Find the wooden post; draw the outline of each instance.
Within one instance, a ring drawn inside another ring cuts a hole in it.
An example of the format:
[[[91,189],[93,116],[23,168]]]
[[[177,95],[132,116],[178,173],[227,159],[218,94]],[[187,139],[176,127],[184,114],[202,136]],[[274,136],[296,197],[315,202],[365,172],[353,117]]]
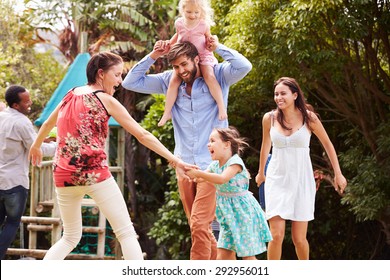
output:
[[[31,183],[30,194],[30,217],[35,217],[37,216],[36,207],[37,209],[38,199],[39,187],[39,183],[37,179],[39,179],[39,174],[37,174],[39,171],[39,167],[34,167],[33,165],[32,169],[31,178],[32,185]],[[36,249],[37,236],[37,232],[33,231],[29,231],[29,249]]]

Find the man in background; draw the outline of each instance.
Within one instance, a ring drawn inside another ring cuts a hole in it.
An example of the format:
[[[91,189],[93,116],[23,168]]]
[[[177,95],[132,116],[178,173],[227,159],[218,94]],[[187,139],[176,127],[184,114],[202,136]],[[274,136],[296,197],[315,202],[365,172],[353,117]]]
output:
[[[6,90],[5,97],[8,107],[0,111],[0,259],[4,259],[7,249],[13,242],[20,224],[21,218],[24,212],[28,195],[29,183],[29,166],[28,155],[29,149],[37,135],[32,123],[27,116],[30,112],[32,103],[29,93],[23,86],[13,85]],[[54,141],[50,143],[46,143],[41,147],[45,156],[53,156],[55,151],[56,145]]]

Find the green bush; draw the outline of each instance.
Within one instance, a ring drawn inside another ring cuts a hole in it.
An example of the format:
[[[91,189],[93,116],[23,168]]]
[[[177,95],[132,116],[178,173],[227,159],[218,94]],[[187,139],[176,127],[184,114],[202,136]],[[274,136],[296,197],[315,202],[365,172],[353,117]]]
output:
[[[156,243],[159,247],[156,258],[163,259],[189,259],[189,250],[191,246],[190,232],[186,216],[183,209],[177,187],[177,182],[175,174],[175,170],[167,166],[166,170],[169,172],[169,181],[166,183],[167,189],[164,193],[164,203],[157,213],[157,218],[147,235],[156,240]],[[151,106],[147,114],[141,124],[144,128],[153,133],[166,147],[172,151],[174,147],[173,132],[173,126],[169,120],[164,127],[158,127],[157,124],[163,114],[165,97],[162,95],[154,95],[155,101]]]

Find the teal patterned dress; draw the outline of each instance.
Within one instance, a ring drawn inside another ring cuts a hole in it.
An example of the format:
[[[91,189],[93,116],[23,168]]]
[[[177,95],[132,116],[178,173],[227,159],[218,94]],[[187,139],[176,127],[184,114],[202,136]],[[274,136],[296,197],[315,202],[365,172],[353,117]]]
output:
[[[264,213],[255,197],[248,191],[249,187],[249,174],[241,158],[236,153],[228,160],[226,164],[220,167],[218,161],[213,161],[208,168],[209,172],[220,174],[230,165],[239,164],[242,168],[242,172],[233,177],[227,184],[215,185],[217,191],[216,200],[216,213],[217,219],[220,224],[220,233],[217,247],[235,251],[238,257],[254,256],[266,251],[266,242],[272,241],[272,237]]]

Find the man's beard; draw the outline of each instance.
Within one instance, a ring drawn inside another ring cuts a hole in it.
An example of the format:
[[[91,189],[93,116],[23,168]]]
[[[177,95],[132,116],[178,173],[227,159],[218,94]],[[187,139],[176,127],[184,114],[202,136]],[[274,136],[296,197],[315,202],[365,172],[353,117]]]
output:
[[[189,71],[188,71],[189,73],[190,74],[185,77],[182,77],[180,74],[180,77],[184,82],[188,84],[188,83],[192,83],[194,81],[197,71],[197,67],[196,69],[195,64],[193,64],[193,68]]]

